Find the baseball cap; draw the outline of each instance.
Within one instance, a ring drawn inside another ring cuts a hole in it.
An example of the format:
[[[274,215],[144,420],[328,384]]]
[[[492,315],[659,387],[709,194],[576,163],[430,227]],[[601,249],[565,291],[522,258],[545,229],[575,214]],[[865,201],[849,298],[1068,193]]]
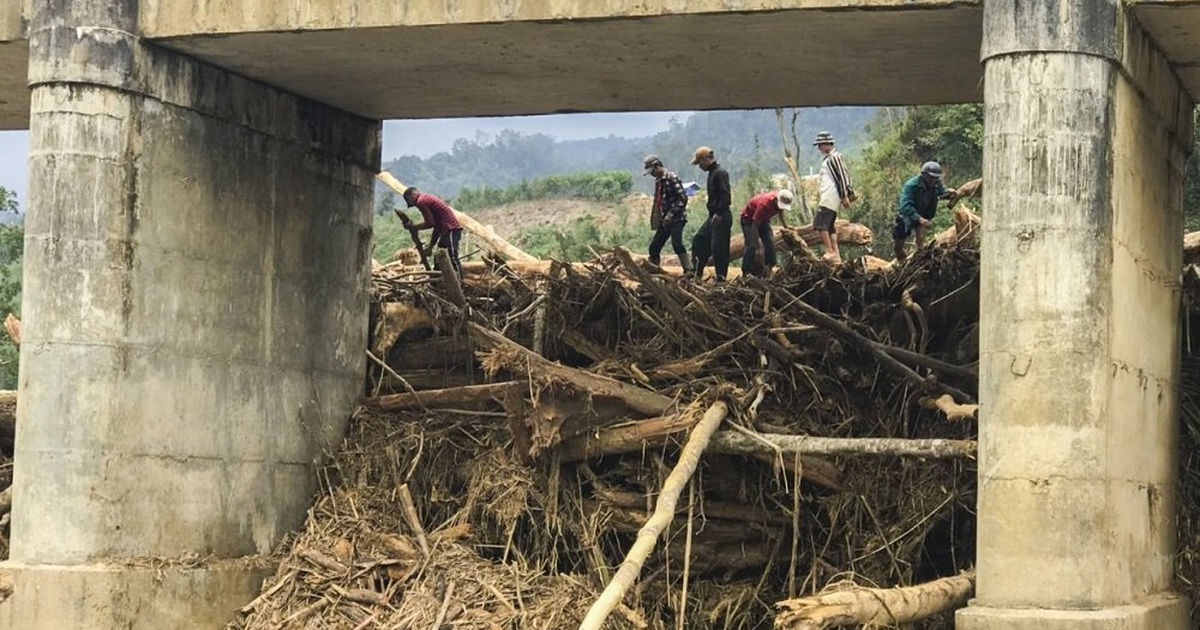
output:
[[[776,199],[778,207],[783,210],[790,210],[794,199],[793,194],[790,190],[784,189],[778,191]]]
[[[714,158],[714,152],[712,148],[707,146],[702,146],[695,150],[694,159],[690,163],[694,165],[698,164],[701,159],[706,158]]]

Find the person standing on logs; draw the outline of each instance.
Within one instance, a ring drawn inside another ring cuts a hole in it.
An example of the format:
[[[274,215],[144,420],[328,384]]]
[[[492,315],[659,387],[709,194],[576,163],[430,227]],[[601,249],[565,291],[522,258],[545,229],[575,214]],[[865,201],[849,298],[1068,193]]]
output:
[[[825,250],[825,258],[836,264],[841,262],[839,246],[836,231],[836,222],[840,208],[849,208],[851,203],[856,197],[849,171],[841,155],[834,147],[835,141],[831,133],[824,131],[817,134],[814,144],[824,156],[819,175],[820,184],[819,207],[813,222],[813,229],[818,233]]]
[[[782,227],[788,227],[784,213],[791,208],[794,198],[793,193],[788,189],[758,194],[749,200],[739,216],[745,244],[742,265],[743,273],[767,277],[776,263],[772,231],[769,221],[778,214]]]
[[[408,207],[416,207],[421,213],[424,221],[412,227],[417,230],[432,229],[433,235],[430,245],[430,252],[434,244],[443,249],[447,249],[452,263],[460,278],[462,274],[459,252],[463,229],[455,215],[455,211],[445,201],[434,195],[418,191],[414,186],[405,189],[403,197]]]
[[[682,233],[687,220],[686,214],[688,198],[682,183],[676,174],[667,170],[659,157],[653,154],[646,157],[643,162],[646,174],[654,176],[656,180],[651,217],[651,227],[655,231],[649,246],[649,258],[651,263],[657,266],[661,264],[661,250],[669,238],[686,275],[692,273],[692,265],[683,241]]]
[[[957,190],[945,188],[942,180],[943,172],[940,163],[933,161],[928,161],[923,164],[920,174],[909,179],[904,185],[900,194],[898,214],[893,230],[894,251],[897,261],[903,262],[907,256],[905,249],[907,239],[915,230],[917,250],[923,246],[927,232],[936,213],[939,199],[946,199],[953,203],[957,197]]]
[[[712,148],[704,146],[696,150],[692,164],[697,166],[707,173],[707,203],[708,217],[692,240],[695,272],[697,279],[702,279],[705,268],[711,256],[715,267],[716,281],[721,282],[726,280],[729,264],[729,253],[732,223],[731,208],[731,190],[728,172],[717,162]]]

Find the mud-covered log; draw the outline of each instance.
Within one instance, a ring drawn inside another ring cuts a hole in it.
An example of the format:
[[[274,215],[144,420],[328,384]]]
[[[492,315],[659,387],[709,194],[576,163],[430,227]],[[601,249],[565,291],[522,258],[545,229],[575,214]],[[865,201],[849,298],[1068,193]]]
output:
[[[873,233],[867,226],[841,219],[835,223],[839,244],[843,246],[870,246],[873,241]],[[781,228],[773,231],[774,243],[777,250],[785,247],[785,231],[795,235],[799,239],[809,246],[815,246],[820,244],[820,234],[810,225],[806,225],[796,228]],[[743,255],[745,248],[744,238],[737,230],[735,225],[735,233],[730,240],[730,255],[732,261]],[[678,256],[663,256],[662,262],[663,266],[679,267]]]
[[[661,447],[672,437],[684,434],[700,419],[696,414],[684,414],[659,417],[607,427],[593,434],[584,434],[565,441],[558,448],[559,456],[563,462],[577,461],[590,458],[634,452]]]
[[[589,395],[619,400],[631,410],[647,416],[662,415],[675,406],[675,400],[655,392],[624,383],[611,378],[590,373],[546,360],[497,332],[471,322],[469,329],[477,344],[484,349],[499,350],[492,355],[514,373],[527,373],[534,380],[546,383],[566,383]]]
[[[975,575],[972,570],[956,576],[944,578],[912,586],[887,589],[880,588],[854,587],[804,598],[780,601],[777,606],[780,610],[773,625],[776,630],[819,630],[850,625],[875,627],[911,623],[964,606],[974,591]]]
[[[776,448],[785,453],[834,456],[897,456],[927,458],[965,458],[974,456],[977,449],[976,441],[941,439],[866,438],[832,438],[798,435],[758,434],[753,437],[739,432],[720,432],[714,436],[709,446],[709,452],[739,454],[774,453]]]
[[[1183,265],[1200,264],[1200,230],[1186,234],[1184,237],[1184,246]]]
[[[517,383],[515,380],[497,383],[474,385],[444,389],[422,391],[374,397],[365,399],[363,404],[383,410],[401,410],[410,409],[455,407],[499,400],[509,387]]]
[[[445,368],[465,366],[474,360],[473,352],[465,336],[440,336],[411,342],[403,341],[394,345],[387,361],[388,365],[403,375],[407,372],[435,368]]]

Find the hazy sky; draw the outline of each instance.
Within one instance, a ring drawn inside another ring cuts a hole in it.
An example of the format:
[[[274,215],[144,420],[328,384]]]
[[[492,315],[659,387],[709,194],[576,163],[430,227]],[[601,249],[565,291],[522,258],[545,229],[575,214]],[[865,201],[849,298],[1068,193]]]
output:
[[[474,118],[385,121],[382,152],[384,162],[403,155],[427,156],[449,149],[458,138],[473,140],[480,136],[489,138],[508,128],[527,134],[543,133],[565,141],[614,135],[628,137],[646,136],[667,129],[672,118],[685,119],[690,112],[647,112],[642,113],[576,114],[495,118]],[[28,156],[28,131],[0,131],[0,186],[16,191],[23,210],[27,200]]]

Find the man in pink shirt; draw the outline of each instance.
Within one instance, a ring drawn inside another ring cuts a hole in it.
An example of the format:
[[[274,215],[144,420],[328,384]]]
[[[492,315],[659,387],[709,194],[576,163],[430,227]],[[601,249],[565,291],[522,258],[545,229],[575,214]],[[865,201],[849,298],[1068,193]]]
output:
[[[435,243],[440,247],[448,250],[453,265],[461,278],[462,272],[459,256],[459,250],[463,228],[455,216],[455,212],[446,202],[434,195],[420,192],[414,187],[408,187],[402,195],[408,207],[417,207],[421,213],[424,221],[414,226],[418,230],[433,229],[433,238],[431,245]]]
[[[745,244],[742,265],[743,273],[757,275],[764,277],[768,276],[776,261],[770,220],[775,216],[779,216],[781,225],[788,228],[783,211],[790,210],[794,199],[792,192],[785,189],[758,194],[751,198],[741,213],[741,223]]]

